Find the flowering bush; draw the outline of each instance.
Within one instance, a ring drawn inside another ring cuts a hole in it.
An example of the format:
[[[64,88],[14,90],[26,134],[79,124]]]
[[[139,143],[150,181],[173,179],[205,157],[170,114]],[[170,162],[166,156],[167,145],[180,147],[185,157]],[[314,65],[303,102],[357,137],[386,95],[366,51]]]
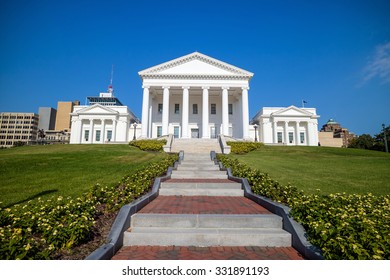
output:
[[[257,150],[264,146],[264,144],[259,142],[244,142],[228,141],[227,144],[228,145],[231,147],[231,152],[237,154],[244,154],[254,150]]]
[[[222,162],[225,167],[231,167],[234,176],[246,178],[251,186],[254,193],[265,196],[291,207],[291,215],[304,226],[309,236],[310,242],[321,249],[325,258],[330,259],[390,259],[390,196],[375,196],[371,194],[361,195],[353,194],[307,195],[290,185],[284,186],[273,180],[269,176],[238,161],[222,155],[218,155],[218,160]]]
[[[94,186],[92,190],[81,197],[73,198],[53,197],[47,200],[30,201],[23,205],[16,205],[10,208],[0,208],[0,259],[48,259],[55,251],[65,248],[71,248],[90,239],[95,220],[99,215],[116,210],[148,191],[155,177],[162,175],[178,159],[177,155],[171,155],[157,163],[153,163],[144,168],[125,177],[118,185],[102,187],[98,185]]]
[[[163,151],[163,146],[166,145],[167,141],[166,139],[158,140],[149,139],[145,140],[135,140],[130,142],[129,145],[132,146],[138,147],[140,149],[146,151]]]

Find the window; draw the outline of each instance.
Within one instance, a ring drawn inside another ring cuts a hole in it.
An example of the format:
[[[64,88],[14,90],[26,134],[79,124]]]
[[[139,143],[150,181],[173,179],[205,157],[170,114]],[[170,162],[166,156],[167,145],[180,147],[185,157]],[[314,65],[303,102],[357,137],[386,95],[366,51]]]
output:
[[[89,130],[85,130],[84,135],[85,141],[89,141]]]
[[[216,113],[216,104],[211,104],[211,111],[210,109],[211,114],[215,115]]]
[[[100,142],[100,138],[101,132],[100,130],[96,130],[95,141]]]
[[[161,137],[162,135],[162,126],[157,126],[157,137]]]
[[[233,114],[233,105],[232,104],[228,104],[228,114],[231,115]]]
[[[112,130],[107,130],[107,141],[111,141],[112,137]]]
[[[179,138],[179,126],[174,126],[174,138]]]
[[[281,132],[277,132],[277,143],[283,143],[283,133]]]
[[[198,104],[193,104],[193,114],[198,114]]]
[[[293,132],[289,132],[289,143],[292,144],[294,140],[294,133]]]
[[[305,133],[304,132],[300,132],[300,143],[303,144],[305,143]]]
[[[179,104],[175,104],[174,111],[175,114],[179,114],[180,112],[179,108],[180,108]]]
[[[158,104],[158,113],[161,114],[162,114],[163,108],[163,104]]]

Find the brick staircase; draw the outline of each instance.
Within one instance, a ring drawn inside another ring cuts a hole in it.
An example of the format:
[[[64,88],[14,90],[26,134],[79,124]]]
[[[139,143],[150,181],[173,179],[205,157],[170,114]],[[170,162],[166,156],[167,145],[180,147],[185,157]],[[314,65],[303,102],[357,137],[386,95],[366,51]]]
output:
[[[265,209],[244,197],[240,185],[227,179],[226,171],[220,171],[216,165],[211,161],[208,152],[204,153],[184,153],[184,159],[177,169],[173,172],[170,180],[162,183],[159,196],[139,212],[132,216],[130,229],[124,234],[124,246],[196,246],[201,247],[224,246],[242,246],[291,247],[291,235],[282,229],[282,220],[279,216],[272,214]]]

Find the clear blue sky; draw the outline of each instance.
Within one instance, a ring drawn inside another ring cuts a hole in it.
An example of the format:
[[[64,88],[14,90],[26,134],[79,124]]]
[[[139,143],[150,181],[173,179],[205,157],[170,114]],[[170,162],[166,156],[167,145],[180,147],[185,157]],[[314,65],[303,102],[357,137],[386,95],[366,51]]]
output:
[[[116,96],[137,115],[141,118],[142,98],[141,80],[138,75],[139,71],[169,60],[197,51],[255,73],[249,86],[250,118],[262,107],[300,105],[302,99],[307,101],[307,107],[316,107],[320,117],[319,128],[331,117],[353,132],[375,134],[380,131],[382,123],[390,125],[390,0],[315,1],[249,0],[221,1],[200,0],[194,1],[108,1],[0,0],[0,112],[38,112],[39,106],[56,107],[58,101],[80,100],[84,104],[86,96],[94,96],[107,89],[111,72],[111,65],[115,64],[113,83]]]

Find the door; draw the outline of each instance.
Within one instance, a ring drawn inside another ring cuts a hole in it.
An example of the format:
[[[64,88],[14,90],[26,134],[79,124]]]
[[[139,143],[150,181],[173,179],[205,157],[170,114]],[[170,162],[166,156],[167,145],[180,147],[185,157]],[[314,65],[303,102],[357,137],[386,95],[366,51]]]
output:
[[[199,138],[199,129],[191,129],[191,138]]]

